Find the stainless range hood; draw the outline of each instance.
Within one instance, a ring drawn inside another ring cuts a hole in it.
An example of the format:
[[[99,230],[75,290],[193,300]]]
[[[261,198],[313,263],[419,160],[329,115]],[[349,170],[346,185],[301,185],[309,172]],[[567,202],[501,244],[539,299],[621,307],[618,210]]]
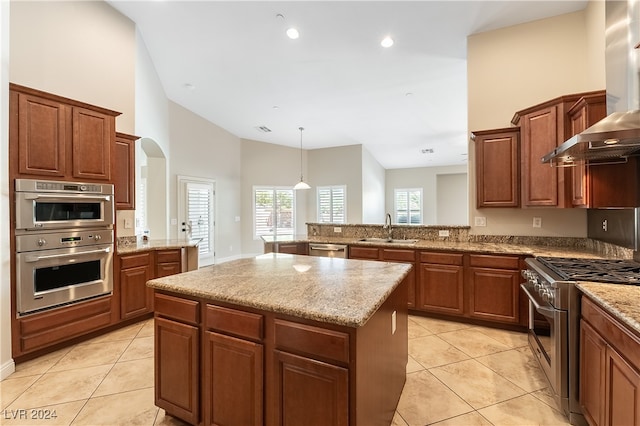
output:
[[[606,48],[605,52],[606,72],[607,110],[609,115],[584,131],[568,140],[542,158],[543,162],[558,166],[566,166],[581,162],[594,162],[623,160],[632,155],[640,155],[640,67],[640,2],[636,0],[623,1],[615,0],[607,0],[605,4],[606,16]]]

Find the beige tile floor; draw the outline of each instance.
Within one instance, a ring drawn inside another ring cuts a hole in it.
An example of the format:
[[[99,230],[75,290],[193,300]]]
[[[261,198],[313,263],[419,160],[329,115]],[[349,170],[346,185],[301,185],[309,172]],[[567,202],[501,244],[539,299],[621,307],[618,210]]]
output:
[[[406,384],[392,425],[563,425],[568,424],[563,416],[553,408],[553,403],[546,391],[546,382],[527,346],[525,334],[517,333],[421,317],[411,316],[409,320],[409,359]],[[153,404],[153,322],[148,320],[18,365],[15,373],[0,383],[0,425],[183,425],[181,421],[167,416]],[[36,418],[55,412],[56,418],[45,419]]]

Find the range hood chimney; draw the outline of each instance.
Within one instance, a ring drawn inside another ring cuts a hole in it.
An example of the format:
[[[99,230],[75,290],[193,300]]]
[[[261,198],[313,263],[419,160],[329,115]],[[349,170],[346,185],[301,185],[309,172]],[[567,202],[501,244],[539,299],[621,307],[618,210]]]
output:
[[[616,160],[640,153],[640,0],[605,0],[605,37],[606,45],[605,52],[607,107],[608,116],[568,140],[542,158],[543,162],[559,166],[573,165],[577,162],[592,162]]]

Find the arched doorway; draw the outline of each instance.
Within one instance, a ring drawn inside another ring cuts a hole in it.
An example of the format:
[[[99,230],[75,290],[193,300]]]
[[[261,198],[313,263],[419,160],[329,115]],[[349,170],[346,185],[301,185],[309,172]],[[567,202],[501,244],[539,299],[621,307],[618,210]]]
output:
[[[151,138],[142,137],[140,147],[136,154],[136,194],[137,198],[136,207],[136,234],[140,235],[147,229],[152,239],[168,239],[168,201],[167,164],[166,157],[160,146]]]

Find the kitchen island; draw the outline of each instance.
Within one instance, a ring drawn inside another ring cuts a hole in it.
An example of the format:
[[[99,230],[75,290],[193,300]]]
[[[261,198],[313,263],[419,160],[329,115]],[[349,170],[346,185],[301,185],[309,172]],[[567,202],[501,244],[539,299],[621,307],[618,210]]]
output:
[[[407,359],[407,276],[412,266],[404,264],[276,254],[266,254],[255,258],[238,260],[147,282],[155,291],[155,403],[169,414],[193,424],[261,424],[390,425],[404,384]]]

